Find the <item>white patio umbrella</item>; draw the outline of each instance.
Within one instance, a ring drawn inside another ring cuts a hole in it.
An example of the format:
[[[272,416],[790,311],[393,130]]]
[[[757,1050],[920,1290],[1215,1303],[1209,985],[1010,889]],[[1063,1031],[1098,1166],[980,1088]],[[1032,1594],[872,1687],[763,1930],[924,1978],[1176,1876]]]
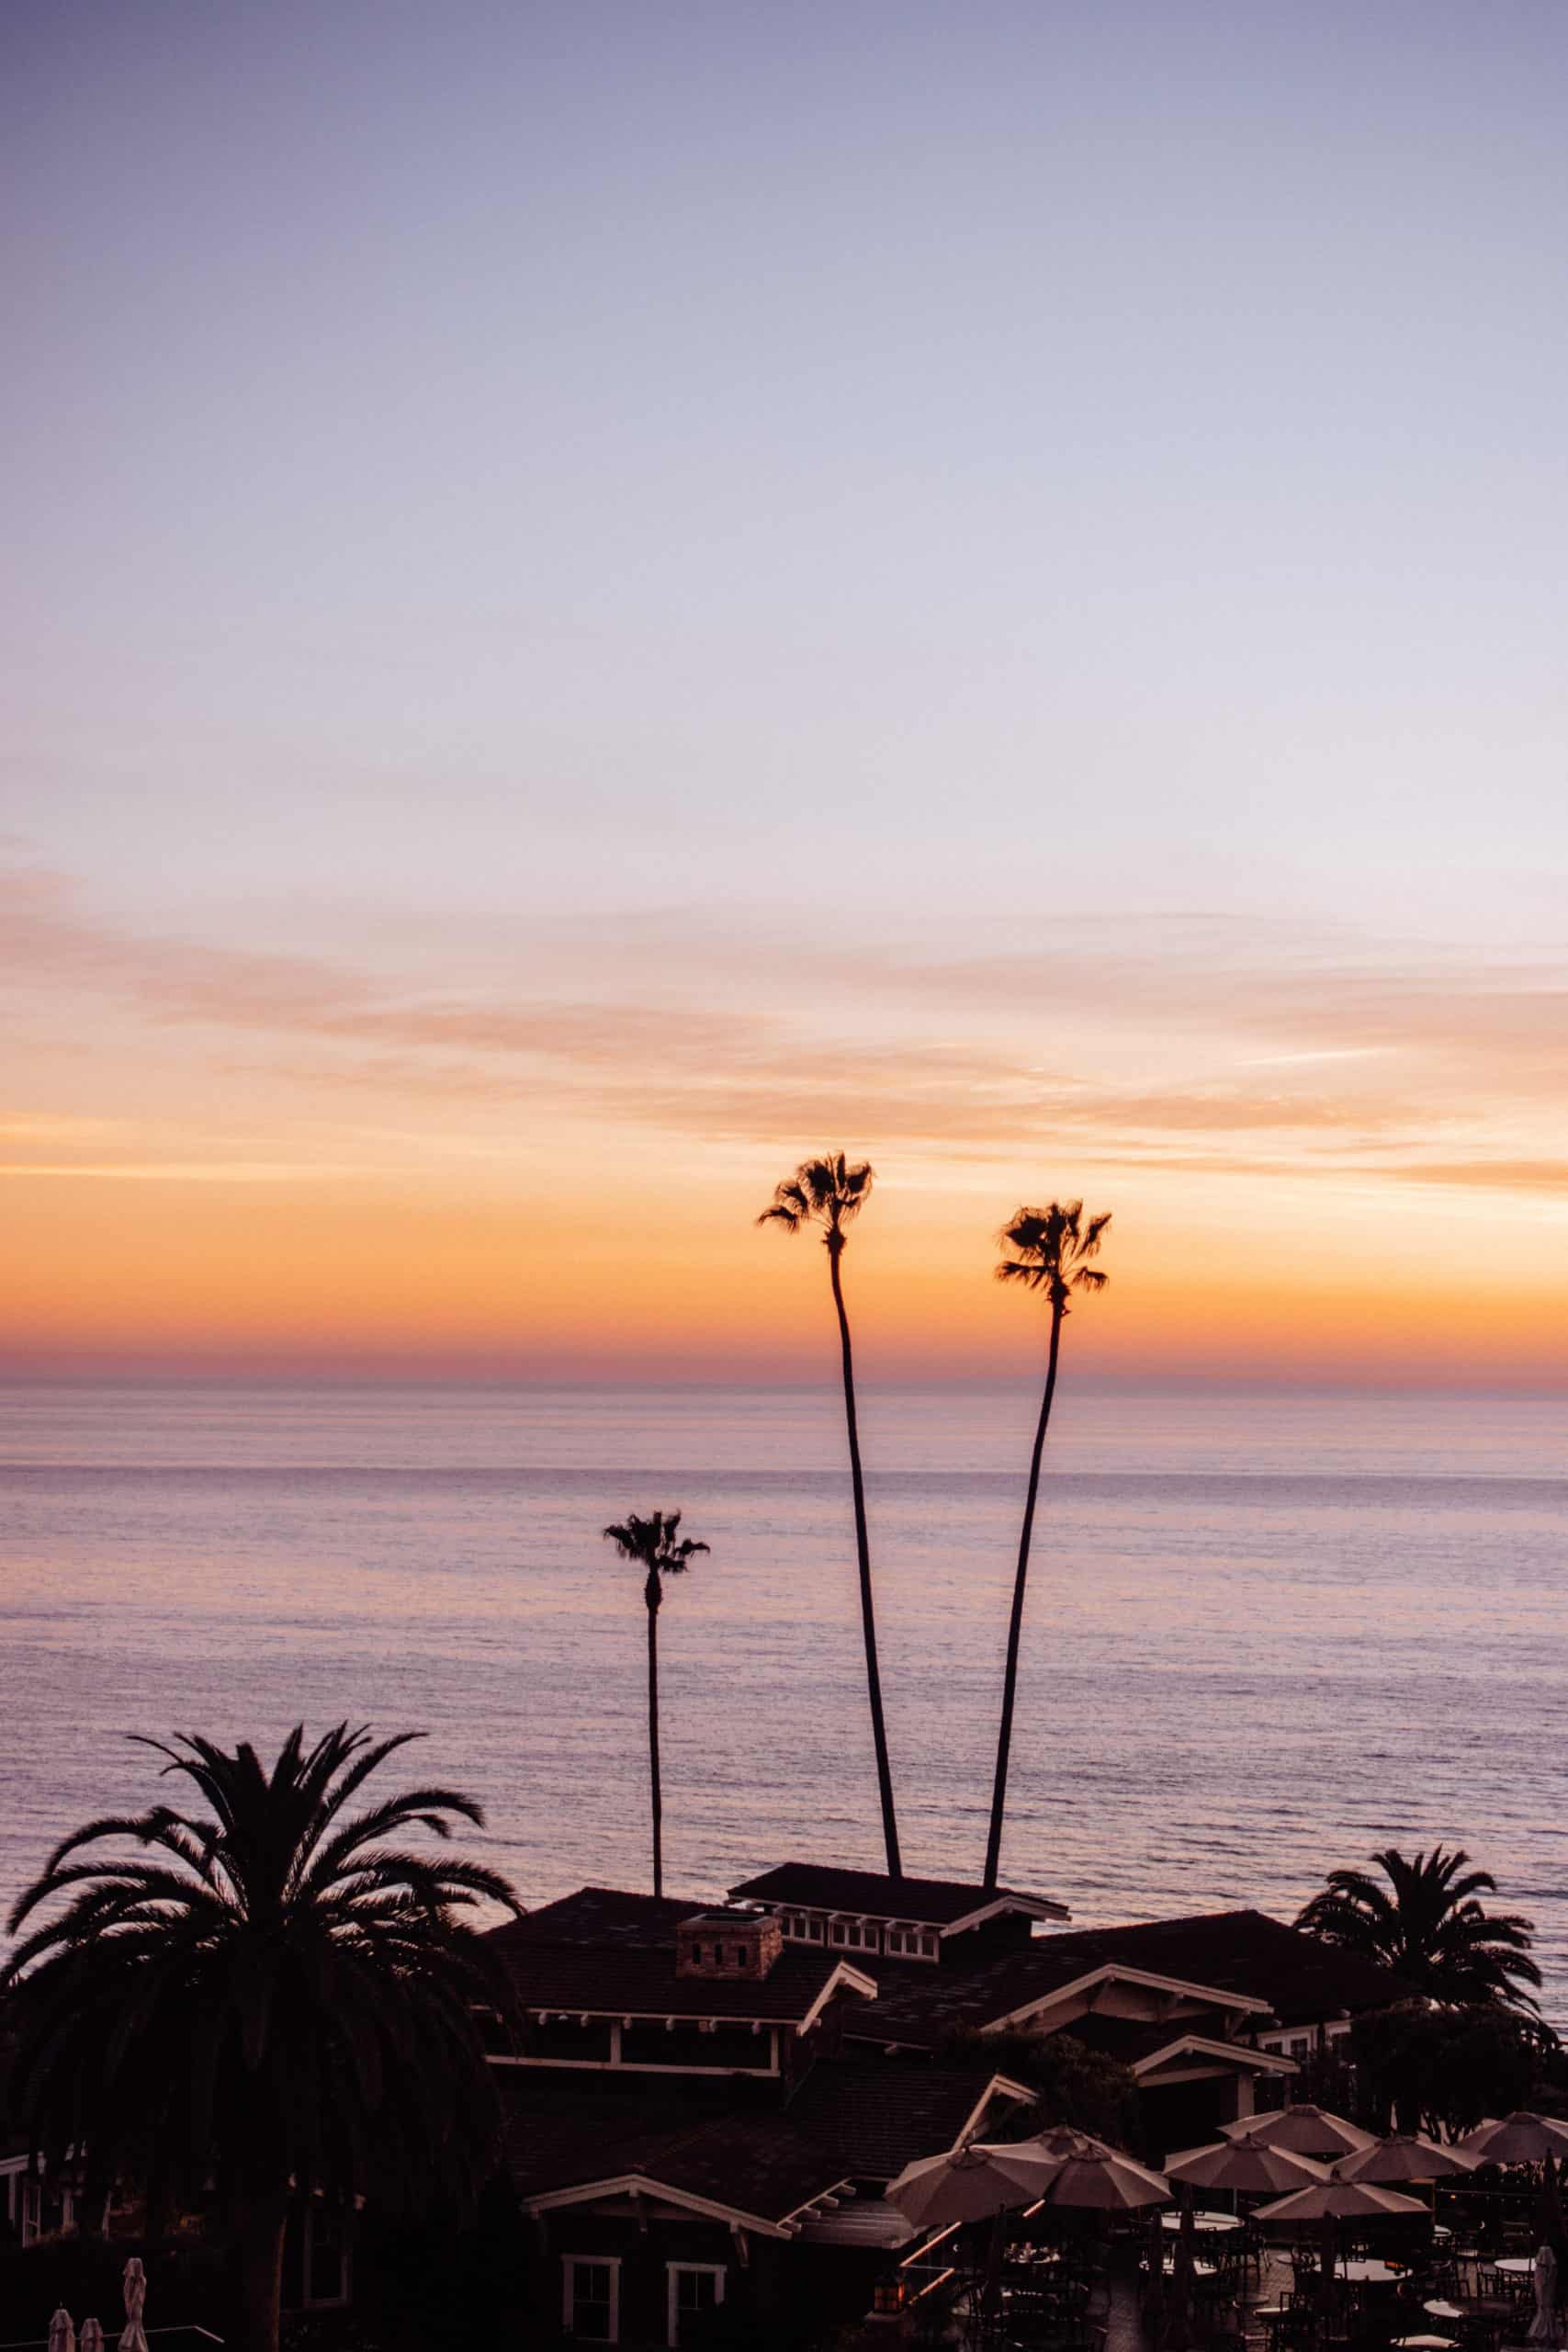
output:
[[[1555,2346],[1558,2340],[1556,2301],[1558,2267],[1555,2253],[1549,2244],[1542,2244],[1537,2252],[1534,2269],[1535,2312],[1528,2335],[1528,2342]]]
[[[1502,2120],[1489,2120],[1461,2140],[1459,2146],[1483,2163],[1540,2163],[1549,2155],[1559,2158],[1568,2154],[1568,2124],[1525,2110],[1517,2110]]]
[[[1240,2119],[1219,2127],[1228,2139],[1246,2137],[1274,2148],[1330,2161],[1373,2144],[1375,2136],[1343,2118],[1307,2103]]]
[[[1092,2136],[1059,2128],[1023,2146],[1040,2146],[1043,2155],[1058,2167],[1039,2193],[1041,2201],[1055,2208],[1103,2211],[1133,2211],[1170,2201],[1172,2191],[1165,2176]]]
[[[101,2324],[96,2317],[89,2317],[84,2322],[78,2339],[78,2352],[104,2352],[104,2334]]]
[[[1393,2215],[1427,2218],[1427,2208],[1420,2199],[1370,2184],[1328,2177],[1258,2209],[1255,2218],[1259,2221],[1308,2222],[1333,2220],[1383,2217]]]
[[[938,2227],[984,2219],[1030,2204],[1040,2197],[1062,2160],[1045,2155],[1027,2141],[1011,2144],[971,2144],[909,2164],[886,2190],[886,2199],[916,2225]]]
[[[73,2324],[68,2312],[62,2306],[57,2308],[49,2324],[48,2339],[48,2352],[75,2352],[75,2335]]]
[[[142,2322],[146,2295],[146,2279],[143,2266],[140,2258],[132,2256],[127,2262],[123,2275],[123,2298],[127,2323],[119,2336],[118,2352],[151,2352]]]
[[[1255,2218],[1261,2222],[1292,2222],[1303,2226],[1316,2222],[1324,2228],[1322,2295],[1327,2305],[1335,2267],[1337,2224],[1340,2220],[1393,2216],[1429,2218],[1427,2207],[1419,2199],[1370,2184],[1330,2177],[1296,2191],[1258,2210]]]
[[[1195,2188],[1277,2196],[1329,2177],[1325,2167],[1311,2158],[1251,2136],[1239,2137],[1187,2150],[1167,2162],[1164,2169],[1169,2178]]]
[[[1397,2132],[1337,2160],[1333,2168],[1336,2178],[1382,2185],[1402,2181],[1432,2181],[1474,2171],[1480,2159],[1463,2149],[1446,2146],[1419,2134]]]

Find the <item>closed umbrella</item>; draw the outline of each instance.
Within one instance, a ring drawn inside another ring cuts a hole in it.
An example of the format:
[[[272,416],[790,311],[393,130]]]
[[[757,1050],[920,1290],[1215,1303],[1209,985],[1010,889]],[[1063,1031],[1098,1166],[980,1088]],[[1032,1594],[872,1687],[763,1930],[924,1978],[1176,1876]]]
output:
[[[1417,2133],[1397,2132],[1337,2160],[1333,2168],[1336,2178],[1386,2186],[1399,2181],[1432,2181],[1474,2171],[1481,2159],[1461,2148],[1447,2147]]]
[[[1459,2142],[1459,2146],[1485,2163],[1542,2163],[1547,2156],[1561,2157],[1568,2154],[1568,2124],[1525,2110],[1516,2110],[1505,2119],[1487,2120]]]
[[[1308,2103],[1241,2119],[1220,2127],[1228,2139],[1246,2137],[1274,2148],[1330,2161],[1372,2145],[1375,2136],[1345,2119]]]
[[[1528,2334],[1528,2341],[1554,2346],[1558,2339],[1556,2303],[1558,2268],[1556,2256],[1551,2245],[1543,2244],[1536,2255],[1534,2269],[1535,2314]]]
[[[1192,2301],[1196,2278],[1194,2211],[1190,2188],[1185,2187],[1180,2193],[1180,2223],[1172,2265],[1172,2301],[1177,2341],[1185,2341],[1190,2330]]]
[[[1314,2160],[1284,2148],[1271,2147],[1267,2142],[1247,2136],[1187,2150],[1164,2165],[1168,2178],[1195,2188],[1277,2196],[1328,2177],[1325,2168]]]
[[[68,2312],[62,2306],[57,2308],[50,2322],[48,2335],[48,2352],[75,2352],[75,2335],[73,2324]]]
[[[146,2293],[146,2279],[143,2266],[140,2258],[132,2256],[126,2263],[123,2277],[123,2298],[127,2323],[119,2336],[118,2352],[151,2352],[142,2322]]]
[[[90,2317],[84,2321],[78,2340],[78,2352],[104,2352],[104,2334],[101,2324],[96,2317]]]

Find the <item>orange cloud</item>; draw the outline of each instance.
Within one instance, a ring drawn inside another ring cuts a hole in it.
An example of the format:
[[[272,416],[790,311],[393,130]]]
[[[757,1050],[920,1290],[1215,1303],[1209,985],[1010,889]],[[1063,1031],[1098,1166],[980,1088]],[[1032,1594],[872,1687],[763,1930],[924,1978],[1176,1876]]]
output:
[[[842,1141],[878,1161],[883,1184],[855,1246],[868,1365],[894,1374],[990,1374],[1032,1363],[1030,1329],[990,1296],[989,1236],[1018,1198],[1081,1192],[1117,1212],[1113,1291],[1074,1335],[1089,1367],[1132,1375],[1189,1368],[1367,1377],[1451,1365],[1453,1377],[1549,1377],[1566,1296],[1554,1240],[1562,1200],[1556,1033],[1568,990],[1551,967],[1289,936],[1202,922],[1146,933],[1054,925],[1050,950],[917,957],[644,918],[605,936],[571,924],[472,957],[433,987],[423,953],[409,967],[153,935],[91,912],[61,878],[20,874],[0,884],[0,956],[17,1097],[0,1131],[8,1216],[28,1267],[7,1304],[9,1359],[413,1364],[811,1377],[825,1370],[817,1286],[750,1226],[775,1178],[804,1150]],[[1506,1202],[1484,1275],[1449,1231],[1450,1198],[1488,1187]]]

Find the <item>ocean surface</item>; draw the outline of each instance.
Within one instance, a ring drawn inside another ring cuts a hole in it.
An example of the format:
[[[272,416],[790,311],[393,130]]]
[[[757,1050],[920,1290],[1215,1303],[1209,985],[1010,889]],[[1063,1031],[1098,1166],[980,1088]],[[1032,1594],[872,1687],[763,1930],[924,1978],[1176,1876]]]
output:
[[[411,1769],[479,1795],[489,1824],[474,1842],[533,1904],[585,1883],[649,1883],[641,1581],[598,1533],[629,1510],[678,1507],[712,1552],[671,1590],[661,1621],[666,1873],[671,1891],[701,1897],[794,1855],[880,1867],[840,1405],[836,1391],[278,1388],[150,1385],[0,1389],[0,1899],[8,1905],[62,1833],[97,1813],[150,1800],[155,1760],[124,1736],[187,1730],[273,1742],[297,1719],[426,1731]],[[1065,1900],[1084,1925],[1253,1903],[1288,1919],[1328,1869],[1385,1846],[1461,1841],[1538,1927],[1549,2017],[1568,2024],[1568,1498],[1561,1401],[1440,1396],[1134,1396],[1066,1388],[1059,1401],[1037,1531],[1023,1655],[1003,1878]],[[1006,1616],[1035,1399],[1026,1392],[870,1392],[863,1408],[883,1668],[907,1869],[977,1876],[983,1855]]]

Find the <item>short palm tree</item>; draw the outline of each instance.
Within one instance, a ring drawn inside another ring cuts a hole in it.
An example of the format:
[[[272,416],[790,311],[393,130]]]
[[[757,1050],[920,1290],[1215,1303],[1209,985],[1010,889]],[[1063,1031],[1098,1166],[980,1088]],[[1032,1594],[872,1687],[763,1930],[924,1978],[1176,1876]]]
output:
[[[1497,1890],[1491,1872],[1470,1869],[1466,1851],[1438,1847],[1409,1858],[1391,1848],[1371,1857],[1387,1885],[1359,1868],[1340,1868],[1328,1872],[1324,1888],[1304,1906],[1294,1925],[1326,1941],[1383,1962],[1427,1996],[1444,2004],[1505,2007],[1529,2012],[1538,2006],[1524,1987],[1540,1987],[1542,1973],[1529,1954],[1534,1922],[1517,1914],[1488,1913],[1478,1898]]]
[[[1071,1293],[1102,1290],[1109,1277],[1092,1265],[1111,1220],[1110,1212],[1085,1219],[1081,1201],[1041,1208],[1021,1206],[998,1238],[1009,1254],[995,1269],[998,1280],[1045,1295],[1050,1310],[1047,1367],[1042,1404],[1033,1443],[1013,1591],[984,1883],[988,1889],[998,1883],[1025,1595],[1043,1456],[1057,1379],[1063,1323],[1070,1309]]]
[[[483,1823],[472,1798],[437,1786],[354,1803],[374,1772],[417,1734],[380,1739],[341,1724],[307,1748],[302,1726],[290,1733],[269,1771],[248,1743],[230,1753],[200,1736],[142,1741],[198,1793],[207,1810],[158,1804],[141,1815],[97,1818],[63,1841],[13,1910],[12,1934],[46,1913],[13,1951],[0,1978],[17,2052],[9,2095],[40,2153],[82,2149],[99,2181],[130,2168],[146,2178],[151,2201],[179,2183],[216,2180],[239,2248],[245,2352],[276,2352],[286,2217],[291,2195],[468,2196],[482,2184],[495,2154],[495,2109],[475,2011],[504,2000],[494,1962],[468,1916],[481,1900],[518,1907],[507,1883],[490,1869],[404,1844],[411,1830],[449,1838],[453,1822]]]
[[[851,1335],[843,1296],[840,1264],[849,1227],[873,1190],[874,1171],[868,1163],[850,1164],[840,1152],[801,1163],[793,1176],[777,1185],[773,1204],[756,1220],[760,1225],[775,1224],[793,1235],[812,1225],[820,1228],[829,1259],[831,1293],[839,1327],[855,1527],[863,1636],[875,1759],[888,1874],[897,1879],[902,1873],[879,1673],[863,1482],[859,1442]]]
[[[684,1573],[695,1555],[709,1552],[707,1544],[678,1537],[682,1513],[655,1511],[645,1519],[630,1513],[626,1523],[608,1526],[603,1532],[626,1559],[645,1569],[644,1598],[648,1614],[648,1678],[654,1895],[662,1895],[661,1794],[658,1679],[658,1621],[664,1577]]]

